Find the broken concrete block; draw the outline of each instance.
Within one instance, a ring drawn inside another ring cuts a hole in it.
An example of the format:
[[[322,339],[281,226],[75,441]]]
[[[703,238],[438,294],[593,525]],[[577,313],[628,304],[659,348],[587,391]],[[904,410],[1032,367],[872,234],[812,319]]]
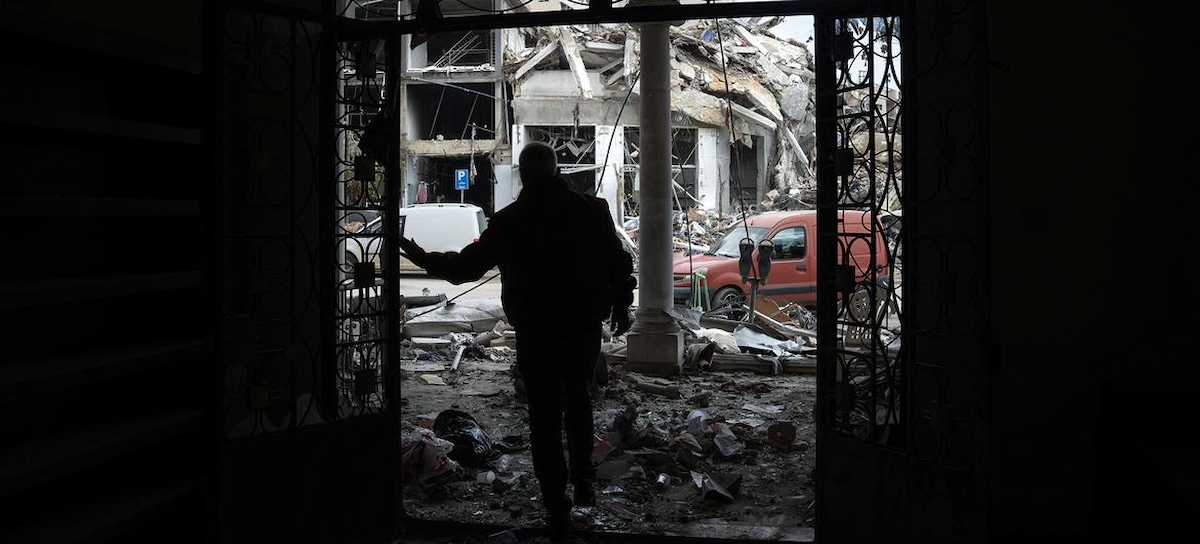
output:
[[[422,381],[428,385],[443,386],[449,385],[440,376],[429,374],[423,374],[418,376]]]

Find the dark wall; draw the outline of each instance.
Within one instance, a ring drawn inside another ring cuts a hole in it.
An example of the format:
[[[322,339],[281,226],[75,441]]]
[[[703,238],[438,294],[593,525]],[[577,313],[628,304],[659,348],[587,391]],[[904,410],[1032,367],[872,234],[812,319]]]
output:
[[[0,227],[5,245],[0,284],[0,430],[0,503],[5,511],[0,542],[59,542],[88,540],[206,542],[215,537],[215,492],[218,461],[211,324],[208,194],[199,2],[123,2],[113,5],[79,1],[0,1],[0,130],[8,137],[0,148]]]
[[[1195,390],[1195,370],[1189,369],[1190,307],[1197,298],[1188,257],[1195,243],[1192,202],[1184,188],[1195,178],[1189,163],[1194,110],[1170,82],[1192,71],[1187,32],[1178,23],[1190,20],[1189,14],[1161,10],[1146,3],[1107,2],[1040,3],[1035,10],[1023,3],[989,2],[991,269],[993,359],[991,363],[991,522],[996,535],[1047,534],[1142,537],[1182,526],[1197,513],[1196,495],[1182,490],[1196,483],[1194,470],[1171,460],[1196,458],[1186,391]]]

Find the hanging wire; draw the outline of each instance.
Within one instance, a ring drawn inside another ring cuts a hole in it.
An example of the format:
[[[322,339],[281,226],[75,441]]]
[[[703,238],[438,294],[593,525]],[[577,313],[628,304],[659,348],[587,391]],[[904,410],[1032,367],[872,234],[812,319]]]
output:
[[[624,110],[631,96],[640,75],[640,69],[632,74],[629,84],[629,88],[616,116],[607,146],[604,162],[597,180],[595,192],[598,194],[603,182],[603,177],[606,171],[608,165],[612,147],[615,137],[617,124],[619,123]]]
[[[719,20],[714,20],[720,49],[722,75],[724,82],[725,92],[727,129],[732,139],[734,134],[732,110],[730,95],[730,90],[723,36]],[[748,226],[747,210],[742,189],[742,181],[739,173],[736,180],[739,206],[742,212],[742,221],[747,239],[751,239]],[[735,145],[733,149],[735,165],[733,172],[739,172],[742,164],[740,149]]]

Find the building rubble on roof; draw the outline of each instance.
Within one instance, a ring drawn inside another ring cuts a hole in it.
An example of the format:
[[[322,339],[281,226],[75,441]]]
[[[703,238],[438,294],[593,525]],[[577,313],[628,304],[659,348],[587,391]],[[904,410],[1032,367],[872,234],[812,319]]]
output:
[[[773,36],[770,29],[782,21],[779,17],[721,20],[719,29],[712,21],[691,21],[671,27],[673,169],[678,209],[698,208],[723,214],[750,208],[810,208],[814,202],[815,180],[812,163],[815,129],[811,89],[814,83],[811,52],[806,45]],[[513,158],[527,141],[545,141],[558,150],[564,176],[573,187],[606,199],[615,218],[637,217],[639,88],[638,84],[640,49],[637,29],[628,24],[602,24],[505,30],[502,64],[504,76],[511,86]],[[519,176],[514,168],[512,178],[519,186]]]

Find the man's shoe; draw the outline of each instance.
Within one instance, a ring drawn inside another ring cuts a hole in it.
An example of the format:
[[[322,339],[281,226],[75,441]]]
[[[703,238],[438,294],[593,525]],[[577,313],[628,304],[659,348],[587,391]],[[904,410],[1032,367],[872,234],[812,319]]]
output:
[[[571,502],[564,497],[561,505],[548,505],[547,515],[550,538],[552,542],[565,542],[568,535],[569,528],[571,507]]]
[[[594,485],[592,482],[576,483],[574,489],[574,505],[582,507],[594,507],[596,503]]]

